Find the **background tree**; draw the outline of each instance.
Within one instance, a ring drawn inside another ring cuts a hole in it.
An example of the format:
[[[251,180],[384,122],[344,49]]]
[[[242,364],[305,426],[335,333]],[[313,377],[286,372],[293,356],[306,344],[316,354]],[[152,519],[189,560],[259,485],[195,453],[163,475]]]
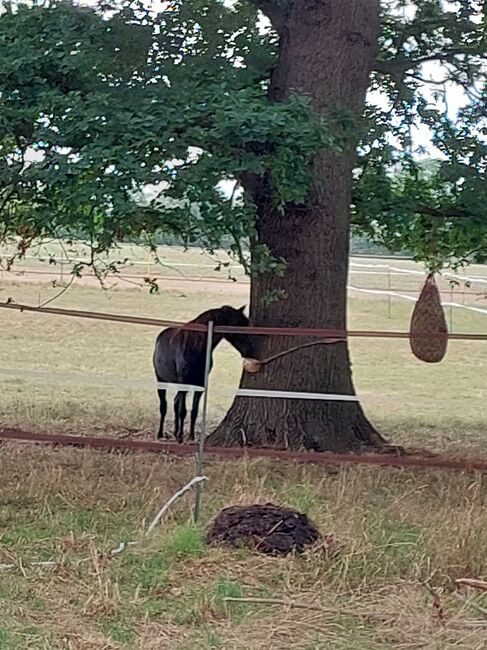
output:
[[[350,228],[393,250],[409,249],[432,270],[487,258],[485,103],[485,19],[483,4],[473,0],[408,2],[403,0],[238,0],[229,8],[219,0],[173,0],[156,13],[139,2],[104,3],[92,9],[57,0],[6,4],[0,22],[0,198],[1,242],[17,241],[17,256],[41,237],[88,233],[92,254],[89,264],[100,274],[114,266],[105,256],[122,239],[142,238],[148,245],[164,233],[187,241],[203,241],[211,251],[226,237],[231,252],[248,266],[251,277],[251,316],[258,325],[346,328],[346,293]],[[269,445],[341,450],[383,443],[357,403],[246,399],[237,399],[213,437],[214,443]],[[302,351],[242,380],[244,386],[354,394],[346,342]],[[421,123],[430,129],[437,163],[420,166],[412,134]],[[256,354],[265,356],[299,342],[286,337],[259,338]],[[468,101],[455,116],[448,110],[446,88],[459,87]],[[243,200],[229,199],[220,186],[223,179],[243,190]],[[157,188],[153,199],[141,203],[140,197],[148,185]],[[271,23],[270,29],[258,28],[261,11]]]

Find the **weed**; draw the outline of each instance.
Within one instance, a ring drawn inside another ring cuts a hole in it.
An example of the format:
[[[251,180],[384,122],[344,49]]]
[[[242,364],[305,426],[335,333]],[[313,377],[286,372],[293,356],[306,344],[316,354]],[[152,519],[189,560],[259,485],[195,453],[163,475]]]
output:
[[[199,557],[203,554],[205,547],[201,530],[193,525],[189,524],[182,524],[174,527],[169,534],[165,535],[161,540],[161,544],[163,551],[168,558],[176,558],[181,559],[195,557]]]
[[[114,642],[124,647],[130,648],[133,647],[133,642],[135,638],[135,632],[133,628],[123,621],[111,621],[100,627],[104,635]]]

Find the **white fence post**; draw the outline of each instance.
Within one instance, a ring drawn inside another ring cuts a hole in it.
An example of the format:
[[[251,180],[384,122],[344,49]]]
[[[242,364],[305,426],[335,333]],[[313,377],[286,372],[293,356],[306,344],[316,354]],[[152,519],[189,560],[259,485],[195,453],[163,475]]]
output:
[[[196,464],[197,468],[196,472],[199,477],[203,474],[204,450],[206,436],[208,401],[208,390],[210,369],[213,344],[213,334],[214,324],[211,320],[208,325],[207,338],[205,368],[203,401],[202,428],[199,439],[197,453]],[[194,522],[197,523],[200,515],[201,505],[202,483],[197,483],[195,487],[196,493],[194,515]]]

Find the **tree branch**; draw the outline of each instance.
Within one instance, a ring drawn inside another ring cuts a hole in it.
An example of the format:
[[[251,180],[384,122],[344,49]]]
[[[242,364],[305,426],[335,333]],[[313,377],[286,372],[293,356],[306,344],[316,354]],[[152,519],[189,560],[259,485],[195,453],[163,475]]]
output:
[[[437,219],[474,219],[477,215],[468,212],[461,208],[450,207],[448,208],[437,208],[423,204],[417,204],[411,207],[411,215],[414,219],[414,215],[422,215]],[[357,214],[352,214],[350,222],[352,226],[363,227],[365,223],[364,218]]]
[[[439,80],[435,79],[427,79],[418,74],[411,73],[407,73],[408,78],[414,79],[421,82],[422,83],[435,85],[444,87],[445,83],[449,81],[449,79],[447,78]]]
[[[421,214],[435,218],[454,219],[458,218],[463,219],[469,219],[475,216],[461,208],[457,208],[453,207],[449,208],[436,208],[422,204],[417,204],[414,209],[415,212]]]
[[[377,60],[373,63],[372,70],[384,74],[399,74],[404,73],[412,69],[417,67],[423,63],[431,61],[445,61],[452,62],[456,56],[463,55],[474,55],[481,56],[481,54],[477,49],[467,48],[454,48],[415,58],[398,58],[391,60]]]

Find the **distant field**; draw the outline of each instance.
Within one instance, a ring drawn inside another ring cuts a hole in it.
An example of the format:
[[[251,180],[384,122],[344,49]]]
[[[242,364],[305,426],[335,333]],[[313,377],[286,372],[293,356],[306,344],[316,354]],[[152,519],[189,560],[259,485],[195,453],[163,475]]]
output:
[[[90,450],[45,448],[11,443],[0,446],[0,650],[347,650],[483,650],[487,647],[486,594],[452,589],[457,577],[486,577],[487,483],[481,474],[349,467],[334,473],[317,466],[261,461],[207,461],[205,469],[209,479],[203,493],[202,525],[191,525],[192,493],[178,501],[150,539],[145,536],[148,523],[166,500],[194,475],[193,459],[177,460],[139,454],[109,454]],[[0,424],[32,430],[154,437],[157,425],[157,399],[154,392],[88,384],[91,376],[152,380],[151,353],[157,330],[153,328],[0,310],[0,369],[13,371],[9,376],[0,374]],[[392,442],[485,457],[487,343],[451,342],[444,362],[430,366],[413,358],[406,340],[352,339],[351,344],[354,378],[368,415]],[[299,557],[275,558],[244,550],[209,549],[204,542],[204,529],[223,506],[270,501],[306,512],[324,534],[331,534],[339,545],[339,555],[331,556],[322,545]],[[108,291],[77,282],[53,305],[185,321],[209,307],[228,303],[240,306],[248,296],[245,284],[205,282],[176,286],[162,283],[159,296],[122,283]],[[349,302],[350,328],[407,330],[413,303],[354,293]],[[210,394],[210,420],[216,423],[230,403],[229,389],[237,384],[240,373],[239,356],[225,343],[217,350]],[[60,292],[42,277],[4,275],[0,285],[0,300],[38,305]],[[476,312],[453,310],[454,331],[487,333],[487,317]],[[227,598],[276,598],[278,603],[228,603]],[[194,259],[199,254],[167,250],[170,260]],[[113,558],[109,552],[127,540],[138,542]],[[50,380],[33,381],[32,371],[51,373]],[[31,566],[32,561],[51,561],[55,566]],[[79,382],[60,377],[64,374],[80,376]],[[288,605],[289,601],[307,606],[300,610]]]
[[[146,250],[136,245],[121,245],[118,250],[110,255],[107,260],[127,260],[120,268],[118,286],[129,289],[132,281],[137,281],[138,276],[160,277],[182,281],[182,286],[189,286],[183,283],[184,279],[214,280],[223,281],[230,279],[246,282],[246,278],[242,267],[232,259],[223,251],[218,251],[212,256],[196,247],[185,251],[179,247],[158,247],[157,259]],[[383,260],[375,258],[351,257],[350,284],[360,288],[383,289],[391,289],[395,291],[414,292],[420,288],[424,271],[422,266],[412,261],[399,258]],[[81,242],[69,248],[54,242],[44,245],[40,245],[28,255],[26,259],[16,264],[13,271],[25,274],[28,270],[32,271],[30,279],[44,280],[42,276],[47,273],[55,277],[68,277],[72,264],[66,260],[87,259],[89,250]],[[452,278],[446,275],[439,278],[439,285],[444,293],[444,299],[451,299],[463,303],[478,303],[487,307],[487,266],[474,265],[463,271],[457,271],[455,275],[477,278],[481,281],[468,286],[462,281],[452,285]],[[416,275],[400,272],[402,271],[415,271]],[[8,279],[7,274],[3,274],[3,279]],[[50,259],[58,262],[49,263]]]

